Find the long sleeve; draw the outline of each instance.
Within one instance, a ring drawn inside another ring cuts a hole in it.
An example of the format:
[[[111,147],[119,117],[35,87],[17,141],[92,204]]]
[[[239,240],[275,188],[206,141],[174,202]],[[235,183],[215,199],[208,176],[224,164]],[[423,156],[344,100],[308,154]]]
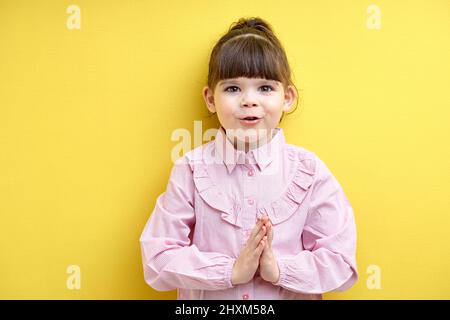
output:
[[[195,227],[194,194],[194,187],[191,168],[183,156],[175,164],[172,169],[166,191],[157,198],[156,205],[140,237],[140,241],[145,281],[154,289],[160,291],[167,291],[179,288],[188,289],[217,290],[231,288],[231,276],[234,259],[224,254],[215,252],[201,252],[196,245],[192,243],[192,235]]]
[[[295,292],[310,293],[323,293],[333,291],[343,291],[349,289],[358,279],[355,256],[356,252],[356,229],[352,207],[338,182],[321,159],[317,158],[316,172],[317,176],[311,188],[311,201],[302,235],[303,251],[293,256],[284,256],[277,259],[280,272],[280,277],[274,285],[278,285]]]

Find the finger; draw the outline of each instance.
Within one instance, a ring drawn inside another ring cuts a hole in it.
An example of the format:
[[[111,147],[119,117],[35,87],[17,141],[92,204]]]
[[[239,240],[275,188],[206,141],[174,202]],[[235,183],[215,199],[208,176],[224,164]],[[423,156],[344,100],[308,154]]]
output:
[[[273,236],[273,226],[269,220],[263,227],[266,227],[267,243],[268,247],[271,247]]]
[[[262,226],[263,225],[261,220],[259,219],[258,218],[257,222],[254,227],[251,234],[250,238],[252,238],[256,237],[256,236],[260,230],[260,229]]]
[[[253,240],[253,248],[256,248],[261,240],[263,239],[263,237],[267,236],[266,233],[266,227],[264,226],[262,226],[259,232],[255,237]]]
[[[267,216],[267,218],[263,220],[263,225],[265,225],[268,231],[270,229],[268,228],[272,226],[272,224],[269,218]]]
[[[261,219],[265,225],[266,224],[268,224],[266,223],[270,220],[269,219],[267,215],[263,215],[261,218]]]
[[[259,243],[256,249],[256,252],[259,256],[262,253],[266,245],[267,241],[267,236],[264,236],[264,237]]]
[[[268,234],[268,243],[269,247],[271,247],[273,238],[274,230],[273,232],[273,227],[271,223],[269,223],[267,234]]]
[[[271,226],[271,222],[269,221],[266,222],[262,225],[265,226],[267,231],[269,230]]]
[[[258,219],[258,221],[255,226],[251,233],[250,237],[248,238],[247,242],[251,250],[254,250],[258,245],[258,243],[262,238],[266,232],[265,231],[265,227],[264,230],[262,229],[263,225],[262,221]]]
[[[261,218],[262,219],[258,219],[256,225],[255,224],[254,229],[257,229],[255,233],[256,235],[262,227],[265,226],[265,227],[267,231],[267,221]]]

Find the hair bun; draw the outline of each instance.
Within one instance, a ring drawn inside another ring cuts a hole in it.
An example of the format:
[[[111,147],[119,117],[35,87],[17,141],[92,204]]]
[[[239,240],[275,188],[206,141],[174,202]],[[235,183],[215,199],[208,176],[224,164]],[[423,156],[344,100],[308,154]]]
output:
[[[273,31],[270,25],[264,20],[258,17],[253,17],[251,18],[241,18],[236,22],[234,23],[230,29],[231,30],[229,31],[234,30],[249,28],[253,28],[261,31],[267,33],[273,33]]]

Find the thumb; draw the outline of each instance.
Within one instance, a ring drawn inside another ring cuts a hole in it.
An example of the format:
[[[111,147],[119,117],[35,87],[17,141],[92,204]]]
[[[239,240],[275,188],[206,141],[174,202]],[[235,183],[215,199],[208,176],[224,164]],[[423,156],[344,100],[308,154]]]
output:
[[[269,221],[267,230],[268,236],[268,241],[267,241],[270,247],[271,247],[273,238],[273,234],[274,234],[273,230],[273,226],[271,222],[272,221]]]

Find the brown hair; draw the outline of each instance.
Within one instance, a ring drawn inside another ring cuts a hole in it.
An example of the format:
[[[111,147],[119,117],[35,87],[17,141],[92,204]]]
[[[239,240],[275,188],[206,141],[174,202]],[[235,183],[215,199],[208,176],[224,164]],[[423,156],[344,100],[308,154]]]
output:
[[[214,92],[216,86],[218,82],[225,79],[241,77],[256,78],[262,78],[281,82],[284,88],[291,85],[298,91],[291,78],[291,70],[283,46],[275,35],[271,26],[264,20],[258,17],[251,18],[241,18],[236,22],[231,25],[227,33],[222,36],[213,48],[210,56],[208,78],[207,83],[209,88]]]

